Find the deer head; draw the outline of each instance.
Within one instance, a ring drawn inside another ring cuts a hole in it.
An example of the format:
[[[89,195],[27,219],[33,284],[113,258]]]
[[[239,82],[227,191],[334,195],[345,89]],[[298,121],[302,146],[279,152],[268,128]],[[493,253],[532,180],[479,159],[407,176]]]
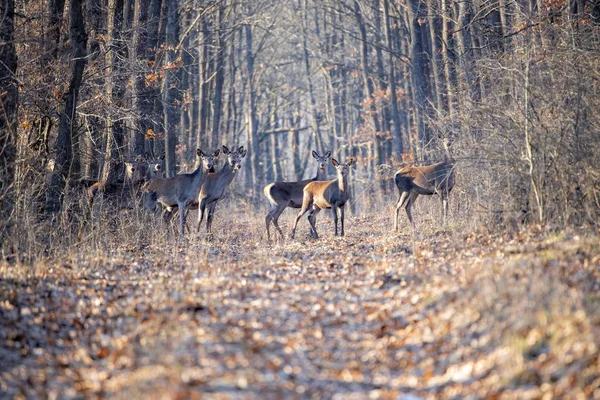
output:
[[[224,144],[222,147],[223,152],[227,157],[227,162],[234,172],[241,168],[241,159],[245,157],[247,152],[242,145],[235,151],[230,151]]]
[[[314,149],[312,152],[312,156],[317,160],[318,164],[318,168],[321,170],[325,170],[327,164],[331,155],[331,151],[327,151],[323,156],[320,156]]]
[[[203,169],[207,171],[213,169],[214,167],[215,162],[218,157],[220,153],[220,149],[215,150],[212,154],[210,153],[205,153],[200,149],[198,147],[197,151],[197,155],[201,158],[201,162]]]
[[[340,177],[347,177],[349,173],[349,167],[355,163],[356,162],[356,158],[352,157],[348,157],[345,163],[339,163],[336,159],[332,159],[331,162],[334,167],[335,167],[337,175]]]
[[[455,135],[451,132],[444,133],[440,132],[438,132],[438,137],[440,140],[445,153],[444,155],[445,161],[450,161],[453,159],[450,150],[455,140]]]

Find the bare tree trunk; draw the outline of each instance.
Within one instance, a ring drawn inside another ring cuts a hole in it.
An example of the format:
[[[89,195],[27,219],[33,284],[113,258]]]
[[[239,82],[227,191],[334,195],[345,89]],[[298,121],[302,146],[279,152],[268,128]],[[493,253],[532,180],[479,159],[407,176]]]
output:
[[[385,29],[387,38],[387,42],[389,50],[389,73],[388,73],[390,84],[390,107],[393,124],[392,139],[393,142],[395,155],[400,159],[404,150],[402,141],[400,121],[398,107],[398,103],[396,91],[396,83],[393,50],[393,42],[390,24],[389,5],[389,0],[383,0],[384,8]]]
[[[60,33],[61,22],[64,10],[65,0],[48,0],[49,20],[48,24],[45,30],[44,49],[44,59],[46,64],[50,59],[54,59],[58,56],[58,52],[60,45],[60,41],[61,31]],[[6,7],[9,7],[8,3]]]
[[[425,25],[420,23],[419,6],[419,0],[411,0],[408,10],[409,23],[411,34],[411,44],[410,51],[412,62],[411,76],[412,78],[413,100],[417,130],[418,143],[416,145],[417,151],[416,156],[422,162],[425,158],[423,150],[429,139],[429,135],[424,121],[427,108],[427,101],[429,97],[429,67],[426,59],[427,47],[423,39],[425,36]]]
[[[144,145],[144,141],[145,135],[150,128],[149,117],[146,113],[150,111],[148,104],[151,93],[148,89],[145,83],[145,76],[146,72],[143,67],[147,54],[147,35],[145,27],[148,22],[148,3],[143,0],[135,0],[132,27],[133,31],[129,59],[130,68],[133,68],[130,84],[131,90],[131,104],[134,115],[133,119],[129,124],[129,143],[130,147],[129,152],[131,156],[135,157],[143,154],[145,150]]]
[[[388,86],[387,81],[387,77],[385,72],[383,56],[383,46],[379,36],[384,36],[377,32],[375,36],[375,48],[377,68],[377,73],[379,90],[383,93],[387,92]],[[385,102],[381,107],[381,130],[387,134],[391,134],[390,119],[390,111],[387,102]],[[380,0],[373,0],[374,18],[376,28],[382,26]],[[383,144],[383,148],[384,158],[386,159],[391,157],[393,152],[393,143],[388,139],[386,139]]]
[[[259,141],[257,136],[258,124],[258,120],[256,114],[256,94],[254,86],[254,55],[252,47],[253,42],[252,35],[252,29],[251,25],[247,24],[244,26],[246,39],[246,56],[247,78],[247,93],[248,99],[246,120],[248,125],[248,139],[249,145],[252,151],[251,158],[251,182],[250,187],[254,188],[259,186],[259,180],[262,176],[262,172],[260,162],[260,150]],[[255,197],[256,193],[252,189],[252,196]],[[250,9],[248,4],[248,10],[250,15]]]
[[[70,30],[72,54],[72,66],[67,93],[63,96],[64,102],[64,108],[60,115],[54,169],[48,189],[46,201],[46,213],[54,213],[60,210],[65,185],[69,175],[72,159],[72,139],[75,127],[75,120],[78,97],[86,62],[86,51],[87,35],[85,29],[82,8],[82,0],[70,0],[69,8],[70,12]]]
[[[105,96],[108,112],[105,127],[105,139],[104,160],[100,182],[111,182],[115,181],[115,173],[111,174],[112,167],[115,157],[112,150],[118,149],[119,142],[122,142],[123,129],[122,122],[113,120],[113,112],[114,105],[119,103],[122,97],[121,85],[119,81],[115,79],[115,75],[120,69],[117,63],[117,53],[122,53],[115,43],[115,38],[120,31],[122,20],[123,0],[108,0],[107,42],[106,66]]]
[[[218,9],[217,16],[217,20],[215,24],[218,30],[215,36],[215,49],[216,53],[215,60],[215,69],[216,73],[215,78],[215,86],[213,98],[213,117],[211,147],[216,149],[219,145],[219,132],[222,110],[222,105],[223,89],[225,77],[225,67],[224,62],[225,58],[226,46],[224,35],[225,30],[224,15],[225,9],[224,2],[221,2]]]
[[[450,43],[449,29],[450,19],[448,16],[449,11],[448,0],[441,0],[442,28],[442,33],[441,37],[442,45],[442,60],[444,67],[445,85],[447,93],[447,99],[448,103],[447,108],[452,115],[455,107],[454,106],[455,97],[453,85],[451,59],[449,47]]]
[[[374,132],[373,137],[374,163],[378,165],[383,164],[384,160],[382,152],[382,146],[380,134],[381,130],[374,97],[374,84],[370,77],[369,58],[369,47],[365,23],[358,0],[354,0],[354,10],[359,29],[361,44],[360,42],[361,50],[360,57],[362,66],[361,71],[362,75],[363,87],[367,101],[369,104],[368,110],[369,116]]]
[[[14,0],[7,0],[0,3],[0,13],[3,17],[0,23],[0,41],[4,44],[0,45],[0,62],[2,66],[0,70],[0,196],[1,200],[0,210],[0,239],[10,234],[10,223],[14,202],[14,192],[12,187],[14,180],[16,153],[18,97],[18,84],[15,76],[18,62],[14,41]]]
[[[303,49],[304,65],[307,78],[307,86],[309,94],[311,111],[313,136],[315,137],[317,147],[322,141],[319,123],[320,118],[317,109],[313,83],[310,66],[310,59],[307,44],[308,29],[307,0],[304,0],[303,13]]]
[[[447,102],[444,103],[442,99],[445,89],[441,75],[441,49],[442,45],[440,39],[440,22],[439,11],[437,8],[437,0],[427,0],[429,30],[429,34],[431,45],[430,59],[434,86],[432,91],[436,107],[440,112],[446,110]]]
[[[199,148],[206,149],[209,145],[207,129],[210,110],[209,91],[209,64],[210,55],[211,39],[209,27],[207,20],[208,16],[203,16],[201,25],[202,27],[202,39],[201,44],[198,49],[199,63],[199,69],[198,73],[199,77],[199,92],[200,96],[199,103],[199,107],[200,119],[197,134],[197,145]]]
[[[175,48],[177,44],[178,37],[177,26],[178,11],[177,6],[177,0],[169,0],[167,16],[166,35],[166,40],[167,50],[165,60],[166,69],[163,93],[164,97],[164,102],[163,106],[165,121],[165,159],[166,175],[169,177],[176,175],[176,161],[177,127],[179,119],[178,89],[176,76],[178,68],[175,64],[176,60]]]

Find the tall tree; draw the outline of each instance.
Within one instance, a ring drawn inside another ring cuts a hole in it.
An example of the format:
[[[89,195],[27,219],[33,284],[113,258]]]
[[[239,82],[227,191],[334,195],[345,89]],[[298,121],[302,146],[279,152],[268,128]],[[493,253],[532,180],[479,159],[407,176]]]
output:
[[[259,154],[260,150],[258,134],[258,120],[256,110],[256,100],[257,94],[255,89],[254,62],[255,55],[253,51],[253,31],[250,23],[246,23],[244,27],[245,35],[245,44],[246,48],[245,55],[246,66],[247,100],[247,116],[246,120],[248,125],[247,130],[248,140],[251,150],[251,189],[259,184],[259,179],[262,175],[261,170],[261,166]],[[252,12],[249,2],[247,6],[248,15],[251,16]],[[255,195],[254,190],[252,193]]]
[[[387,40],[389,59],[389,69],[388,73],[390,85],[390,107],[393,124],[392,140],[393,142],[395,155],[400,158],[404,150],[401,132],[401,127],[398,106],[396,76],[395,77],[394,49],[393,45],[394,41],[390,23],[389,0],[383,0],[384,10],[384,23]]]
[[[167,176],[174,176],[176,173],[176,148],[180,106],[181,102],[178,95],[177,78],[178,62],[175,50],[178,39],[178,28],[177,23],[178,15],[177,0],[168,0],[168,5],[166,31],[166,53],[164,69],[165,69],[165,76],[163,92],[164,96],[165,143],[165,163]]]
[[[54,168],[48,188],[46,200],[46,213],[57,213],[61,207],[62,198],[71,167],[72,157],[72,140],[76,125],[76,111],[81,84],[86,63],[86,53],[87,35],[84,22],[82,6],[83,0],[69,0],[70,22],[71,66],[68,90],[62,97],[63,101],[63,109],[60,115],[57,140],[56,140]]]
[[[0,218],[5,222],[9,220],[12,210],[14,200],[12,186],[14,182],[14,178],[16,151],[17,125],[18,87],[16,78],[17,62],[17,56],[14,41],[14,0],[0,1],[0,13],[3,17],[0,23],[0,104],[1,108],[0,113],[0,195],[2,206],[0,210]],[[0,237],[4,236],[6,226],[3,223],[0,227]]]
[[[217,148],[219,145],[219,133],[222,111],[223,88],[225,80],[225,74],[226,70],[225,63],[225,55],[226,51],[225,34],[226,29],[224,16],[225,10],[225,6],[223,1],[221,1],[218,7],[216,22],[217,31],[214,37],[215,41],[215,75],[215,83],[213,99],[213,120],[212,129],[211,148]]]
[[[131,106],[134,114],[132,119],[128,122],[129,150],[130,155],[135,157],[143,154],[145,150],[144,145],[144,136],[151,127],[147,113],[149,110],[148,104],[149,100],[149,95],[145,82],[146,68],[144,68],[144,61],[146,61],[146,57],[148,37],[147,29],[148,19],[148,2],[141,0],[135,0],[132,25],[131,47],[129,53],[129,64],[132,69],[130,81],[129,85],[131,89]]]
[[[124,85],[119,79],[121,68],[121,62],[118,60],[123,58],[123,48],[120,44],[119,38],[123,17],[123,0],[108,0],[107,37],[106,68],[105,93],[105,99],[108,111],[106,119],[105,130],[104,159],[100,182],[107,182],[115,179],[115,173],[110,174],[113,170],[113,163],[115,159],[121,157],[115,156],[115,150],[118,150],[123,141],[123,124],[122,120],[114,120],[113,115],[116,114],[116,108],[122,99]]]

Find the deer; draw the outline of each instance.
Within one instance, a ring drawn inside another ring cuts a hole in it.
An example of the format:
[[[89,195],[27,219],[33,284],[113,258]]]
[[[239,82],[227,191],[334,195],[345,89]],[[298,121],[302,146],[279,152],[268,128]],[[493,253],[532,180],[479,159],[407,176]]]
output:
[[[95,197],[101,193],[110,195],[121,194],[131,194],[139,189],[146,182],[155,177],[161,177],[164,170],[164,156],[160,158],[150,158],[148,155],[136,157],[133,161],[125,161],[124,164],[125,169],[124,174],[124,180],[113,183],[108,183],[105,181],[94,182],[87,190],[88,205],[91,211]]]
[[[322,157],[313,149],[312,156],[317,161],[318,165],[316,176],[311,179],[294,182],[277,182],[271,183],[265,186],[263,191],[270,204],[270,208],[265,220],[268,241],[271,242],[270,225],[272,222],[279,233],[283,240],[284,235],[278,224],[278,219],[283,211],[288,207],[293,208],[301,208],[303,200],[303,189],[309,183],[315,181],[323,181],[326,176],[326,167],[331,155],[331,151],[327,151]]]
[[[205,181],[209,170],[214,168],[214,163],[220,152],[220,148],[211,153],[205,154],[201,149],[197,149],[197,154],[201,161],[196,170],[190,173],[179,174],[173,177],[167,178],[156,178],[152,179],[145,184],[143,188],[144,191],[152,194],[156,201],[165,207],[167,213],[171,214],[176,206],[179,210],[181,236],[185,235],[185,221],[187,214],[186,208],[198,198],[201,187]]]
[[[398,188],[400,196],[395,208],[395,215],[394,230],[398,232],[398,222],[400,209],[404,208],[413,229],[413,242],[414,240],[415,224],[411,213],[411,209],[419,195],[430,195],[439,194],[441,198],[441,203],[442,225],[445,226],[448,212],[448,196],[454,185],[454,160],[450,152],[452,141],[451,137],[438,134],[445,152],[443,161],[427,166],[407,166],[397,171],[394,177],[395,184]]]
[[[247,152],[242,145],[237,150],[232,152],[224,144],[221,151],[227,156],[227,161],[219,171],[213,173],[209,173],[204,183],[201,188],[198,199],[199,208],[198,219],[198,232],[200,232],[200,228],[203,221],[206,208],[208,207],[208,212],[206,226],[207,233],[211,233],[212,222],[215,208],[218,201],[223,198],[226,189],[232,181],[238,171],[241,167],[241,159],[245,157]]]
[[[350,196],[350,188],[348,179],[350,167],[357,161],[354,157],[349,157],[345,163],[339,163],[337,160],[332,158],[331,163],[335,167],[337,178],[329,181],[314,181],[307,184],[303,190],[303,200],[301,209],[296,216],[290,238],[294,238],[296,229],[298,222],[303,215],[310,210],[308,218],[311,227],[310,234],[314,239],[318,239],[318,234],[316,228],[316,217],[321,209],[331,209],[334,220],[334,235],[338,236],[338,208],[340,212],[341,227],[340,236],[345,236],[344,225],[344,207]]]

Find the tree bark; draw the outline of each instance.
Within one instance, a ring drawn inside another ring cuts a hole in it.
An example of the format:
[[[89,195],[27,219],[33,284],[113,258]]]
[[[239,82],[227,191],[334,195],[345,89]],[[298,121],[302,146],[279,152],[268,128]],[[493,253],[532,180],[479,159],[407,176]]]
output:
[[[48,0],[48,8],[49,14],[48,23],[45,30],[44,49],[44,55],[43,59],[46,64],[49,60],[54,59],[58,56],[58,51],[60,46],[61,26],[61,22],[64,10],[65,0]],[[6,8],[10,7],[7,3]],[[12,2],[14,5],[14,0]],[[14,6],[13,11],[14,13]]]
[[[398,101],[396,91],[397,87],[396,86],[395,72],[393,50],[393,42],[390,24],[389,5],[389,0],[383,0],[384,8],[384,15],[385,25],[384,23],[386,34],[388,47],[389,61],[389,72],[388,72],[390,87],[390,103],[391,115],[393,123],[392,139],[394,148],[395,155],[400,159],[404,150],[403,147],[401,132],[400,120],[398,108]]]
[[[210,50],[211,44],[211,33],[209,29],[208,16],[203,16],[201,24],[202,28],[202,42],[198,49],[199,63],[199,69],[198,73],[199,77],[199,91],[200,97],[199,101],[200,115],[200,119],[197,134],[197,146],[206,151],[209,145],[207,128],[210,110],[209,91],[210,82],[208,81],[209,77],[209,61],[211,54]]]
[[[64,95],[64,108],[60,115],[54,169],[49,186],[46,199],[46,213],[55,213],[60,210],[64,189],[68,178],[72,160],[72,139],[75,127],[76,110],[79,92],[86,63],[86,53],[87,35],[85,29],[82,7],[83,0],[70,0],[69,8],[70,12],[70,40],[72,52],[72,63],[68,90]]]
[[[121,100],[123,93],[122,89],[123,85],[115,77],[120,72],[120,67],[117,60],[117,55],[122,56],[122,49],[120,45],[115,45],[115,38],[120,33],[122,21],[123,0],[108,0],[107,42],[106,65],[105,98],[108,112],[106,120],[105,137],[104,160],[100,182],[113,182],[116,180],[115,173],[111,173],[115,159],[114,152],[122,142],[123,132],[123,125],[121,121],[114,121],[113,116],[114,110]]]
[[[219,133],[222,111],[222,107],[223,89],[225,77],[225,65],[224,65],[226,46],[224,36],[225,31],[224,14],[225,11],[224,2],[221,2],[218,8],[216,26],[218,30],[215,36],[215,49],[216,53],[215,60],[215,84],[213,100],[213,113],[212,130],[211,147],[216,149],[219,145]]]
[[[0,113],[0,198],[2,199],[0,209],[0,217],[3,222],[0,225],[0,238],[4,237],[10,233],[9,223],[15,201],[13,188],[15,168],[16,152],[18,100],[18,83],[16,79],[16,73],[18,61],[14,41],[14,0],[7,0],[0,3],[0,13],[3,17],[0,23],[0,40],[2,44],[0,48],[0,104],[1,108]]]
[[[134,113],[133,120],[129,123],[128,135],[129,133],[129,152],[131,159],[143,154],[145,150],[145,135],[150,128],[149,117],[146,113],[150,111],[148,104],[150,93],[145,83],[146,68],[144,68],[147,54],[147,34],[145,26],[148,22],[148,3],[143,0],[135,0],[132,27],[133,32],[131,42],[131,48],[129,56],[129,64],[132,69],[130,86],[131,88],[131,105]]]
[[[262,175],[260,160],[260,152],[259,141],[257,135],[258,125],[258,121],[256,113],[256,94],[254,86],[254,55],[252,47],[253,43],[253,34],[251,24],[244,25],[246,40],[246,56],[247,78],[247,91],[248,101],[247,108],[248,140],[252,151],[251,158],[251,180],[250,187],[255,189],[259,184],[259,179]],[[257,194],[252,190],[253,197]],[[248,10],[250,15],[250,9],[248,4]]]
[[[177,76],[177,70],[175,49],[178,39],[177,21],[178,15],[177,0],[169,0],[167,13],[166,40],[165,75],[164,87],[163,91],[164,99],[165,141],[165,158],[166,176],[171,177],[177,173],[176,168],[176,156],[177,130],[179,119],[179,112],[181,103],[178,97]]]

